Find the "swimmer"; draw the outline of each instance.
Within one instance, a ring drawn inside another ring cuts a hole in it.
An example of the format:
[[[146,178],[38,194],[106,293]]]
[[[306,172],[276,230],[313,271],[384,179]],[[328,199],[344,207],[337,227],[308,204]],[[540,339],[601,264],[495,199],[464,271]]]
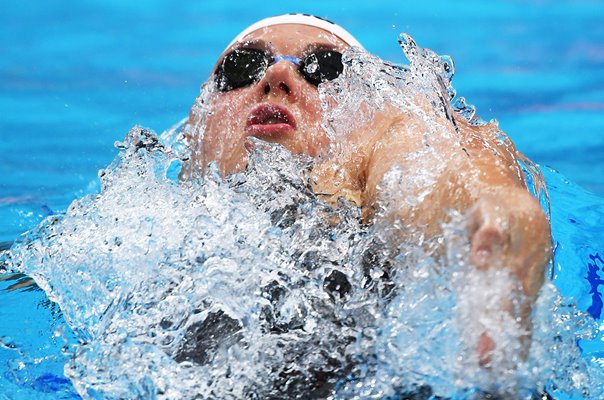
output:
[[[437,136],[418,114],[402,111],[393,106],[376,113],[371,122],[351,133],[339,147],[344,150],[335,157],[324,156],[332,143],[322,124],[323,115],[317,86],[322,82],[336,79],[343,70],[341,54],[351,46],[362,47],[353,36],[337,25],[315,17],[303,15],[286,15],[262,20],[252,25],[235,38],[219,58],[211,77],[218,89],[209,99],[209,112],[205,116],[196,105],[192,108],[185,132],[193,154],[181,173],[184,179],[202,175],[210,162],[215,162],[224,176],[246,168],[251,137],[279,144],[292,153],[318,157],[318,163],[313,170],[314,191],[332,204],[340,195],[361,207],[367,221],[390,221],[392,226],[404,226],[392,234],[395,240],[421,240],[423,244],[442,232],[442,225],[450,220],[451,210],[466,216],[470,243],[469,263],[477,269],[506,268],[515,276],[529,301],[523,305],[520,315],[523,326],[530,328],[529,316],[532,305],[544,280],[544,270],[552,255],[551,238],[549,223],[537,200],[528,192],[518,160],[519,155],[511,143],[495,145],[502,133],[495,125],[473,126],[460,116],[454,115],[451,120],[437,117],[431,123],[444,127]],[[397,193],[384,193],[390,187],[383,182],[394,167],[408,175],[430,173],[433,178],[404,189],[420,200],[412,204],[403,201],[385,208],[384,204],[396,198]],[[476,351],[480,364],[488,366],[491,353],[496,345],[486,331],[479,335]],[[444,254],[442,241],[436,241],[432,250],[435,256]],[[455,137],[459,145],[453,145],[445,137]],[[419,160],[418,154],[428,154]]]

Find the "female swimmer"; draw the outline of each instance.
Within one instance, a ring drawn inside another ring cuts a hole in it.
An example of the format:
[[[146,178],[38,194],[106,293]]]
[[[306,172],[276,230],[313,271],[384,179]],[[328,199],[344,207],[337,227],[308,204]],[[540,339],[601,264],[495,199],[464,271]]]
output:
[[[369,124],[349,135],[339,148],[345,149],[336,157],[329,157],[327,150],[332,143],[322,124],[322,111],[318,88],[321,82],[336,79],[343,70],[342,53],[351,46],[362,47],[351,34],[333,23],[308,15],[285,15],[259,21],[239,34],[220,56],[211,76],[217,91],[209,98],[209,114],[204,115],[194,106],[185,130],[192,148],[192,157],[182,172],[184,178],[202,175],[209,162],[216,162],[223,176],[243,170],[248,162],[249,136],[279,144],[292,153],[321,157],[313,171],[314,190],[330,202],[342,196],[362,207],[368,222],[378,217],[404,222],[404,228],[393,234],[393,240],[424,240],[441,233],[443,223],[449,220],[452,209],[467,217],[470,245],[469,263],[479,269],[507,267],[518,280],[528,300],[521,308],[520,317],[525,327],[530,327],[529,316],[532,304],[544,280],[544,270],[552,255],[549,223],[538,202],[527,190],[514,145],[493,147],[502,133],[495,125],[473,126],[456,114],[451,121],[431,121],[444,127],[437,136],[418,114],[390,107],[377,113]],[[420,200],[411,205],[404,202],[384,208],[384,198],[395,199],[382,182],[394,166],[408,174],[432,173],[434,179],[408,189]],[[481,332],[477,344],[480,365],[488,365],[491,352],[497,346],[486,332]],[[435,255],[442,254],[442,241],[431,244]],[[420,163],[413,155],[424,153],[427,146],[430,150]],[[458,146],[443,138],[455,135]],[[435,165],[443,165],[433,171],[428,171]]]

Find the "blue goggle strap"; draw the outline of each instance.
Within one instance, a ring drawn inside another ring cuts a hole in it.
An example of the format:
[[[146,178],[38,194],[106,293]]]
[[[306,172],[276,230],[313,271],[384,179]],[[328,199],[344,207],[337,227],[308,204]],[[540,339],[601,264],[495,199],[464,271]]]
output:
[[[282,60],[285,60],[290,62],[298,66],[301,64],[302,60],[296,57],[292,56],[283,55],[279,55],[272,58],[272,64],[276,63]]]

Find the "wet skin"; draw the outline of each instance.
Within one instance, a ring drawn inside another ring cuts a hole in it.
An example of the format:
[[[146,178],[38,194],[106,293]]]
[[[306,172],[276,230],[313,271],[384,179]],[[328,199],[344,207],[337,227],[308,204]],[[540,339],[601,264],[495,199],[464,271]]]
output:
[[[211,161],[217,161],[223,175],[244,169],[247,163],[246,139],[251,136],[283,145],[286,149],[295,154],[305,154],[315,157],[329,146],[329,139],[321,126],[322,112],[317,87],[307,82],[299,72],[296,65],[283,59],[269,67],[263,77],[255,84],[218,94],[211,99],[212,114],[208,118],[203,140],[203,147],[201,142],[191,138],[198,167],[202,169]],[[278,25],[256,31],[245,37],[243,41],[236,43],[225,51],[218,61],[217,66],[226,54],[236,48],[251,48],[267,50],[273,55],[286,55],[300,58],[316,49],[344,51],[349,45],[333,35],[318,28],[301,25]],[[290,116],[290,123],[280,129],[264,126],[249,127],[249,122],[258,108],[263,107],[277,107]],[[199,117],[191,112],[189,124],[195,126]]]
[[[323,158],[313,171],[315,192],[331,203],[340,195],[363,207],[365,217],[369,220],[379,217],[391,221],[403,221],[405,228],[392,235],[398,240],[415,240],[415,234],[432,237],[441,233],[442,223],[448,220],[450,210],[456,210],[467,217],[471,248],[469,262],[477,268],[508,268],[521,282],[522,290],[529,300],[522,308],[521,319],[528,328],[531,306],[543,282],[545,268],[551,257],[551,238],[549,224],[539,204],[526,190],[523,174],[516,160],[519,155],[513,145],[503,146],[498,138],[503,133],[492,124],[480,127],[471,126],[461,118],[455,116],[455,124],[436,115],[433,123],[445,127],[435,136],[424,120],[413,114],[392,108],[376,113],[370,123],[347,137],[338,154]],[[321,126],[322,112],[317,88],[305,80],[292,63],[282,60],[270,66],[260,80],[251,85],[215,95],[210,100],[210,113],[203,138],[197,130],[201,116],[192,110],[189,121],[189,140],[193,149],[192,161],[185,167],[184,177],[199,175],[210,161],[216,161],[223,175],[243,170],[247,163],[250,136],[281,144],[290,152],[316,157],[325,153],[331,143]],[[316,48],[343,51],[349,46],[335,36],[318,28],[301,25],[277,25],[253,32],[224,52],[217,65],[230,50],[244,47],[268,50],[274,55],[302,56]],[[411,195],[422,196],[422,201],[412,205],[400,203],[384,209],[383,180],[394,165],[405,171],[430,171],[435,164],[441,166],[427,186],[416,186],[408,189]],[[480,336],[477,345],[480,363],[486,366],[489,362],[489,354],[496,346],[485,331]],[[428,147],[432,150],[419,160],[409,155],[420,154]],[[438,256],[444,250],[438,246],[429,250]],[[447,137],[456,137],[454,146]],[[272,111],[277,118],[269,118]],[[503,305],[511,311],[511,305]]]

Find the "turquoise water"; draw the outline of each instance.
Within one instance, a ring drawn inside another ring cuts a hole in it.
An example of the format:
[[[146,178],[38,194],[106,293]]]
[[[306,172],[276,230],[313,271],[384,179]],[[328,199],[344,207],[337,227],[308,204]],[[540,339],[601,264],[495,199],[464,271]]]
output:
[[[184,117],[218,54],[239,30],[260,17],[292,11],[308,12],[330,18],[353,31],[368,50],[391,61],[404,61],[395,39],[402,30],[411,34],[422,45],[454,57],[457,71],[454,83],[458,93],[477,106],[479,114],[486,119],[495,118],[525,154],[538,163],[551,166],[562,172],[572,184],[554,172],[545,171],[552,201],[552,224],[558,244],[554,277],[562,293],[576,299],[580,308],[599,318],[599,288],[603,264],[601,239],[604,223],[604,71],[604,7],[601,2],[578,1],[492,2],[487,6],[476,0],[453,5],[441,0],[422,5],[398,1],[307,4],[294,9],[275,2],[232,2],[225,4],[150,2],[66,2],[60,5],[37,1],[19,4],[4,4],[0,22],[0,79],[1,131],[0,154],[0,242],[11,241],[46,216],[63,211],[73,199],[97,190],[96,172],[110,162],[116,152],[112,142],[122,139],[131,126],[139,124],[161,131]],[[0,397],[27,398],[33,391],[51,398],[74,396],[63,374],[62,335],[71,335],[40,291],[3,290],[16,280],[2,281],[0,316],[9,324],[2,323],[0,360],[6,360]],[[37,368],[18,369],[12,348],[18,348],[27,360],[42,359]],[[587,353],[598,354],[603,350],[593,344]]]

